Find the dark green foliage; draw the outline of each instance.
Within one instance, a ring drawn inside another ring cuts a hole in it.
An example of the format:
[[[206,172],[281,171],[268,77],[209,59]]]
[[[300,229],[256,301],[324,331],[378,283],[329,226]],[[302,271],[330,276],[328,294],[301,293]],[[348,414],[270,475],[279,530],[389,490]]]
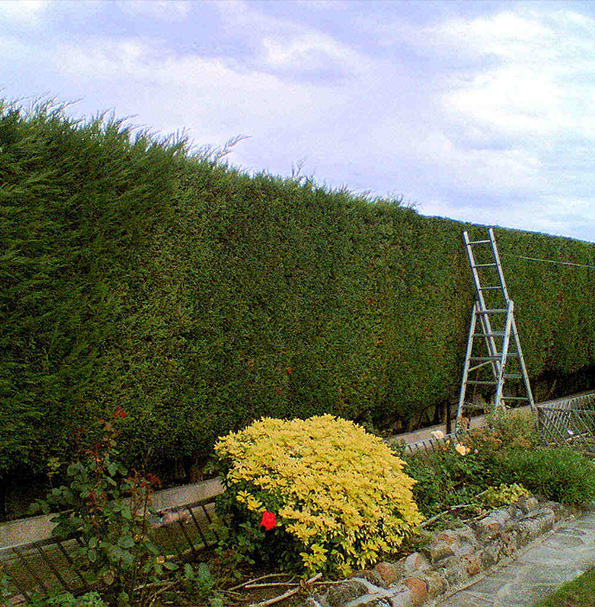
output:
[[[476,496],[494,484],[496,476],[493,469],[486,465],[484,459],[473,452],[461,457],[451,446],[443,451],[426,456],[407,456],[405,472],[417,481],[413,489],[414,499],[423,514],[428,518],[444,511],[453,506],[464,504],[477,504],[478,500]]]
[[[493,462],[492,466],[501,482],[511,483],[515,482],[521,483],[532,492],[551,500],[570,505],[582,505],[591,503],[595,498],[595,465],[590,459],[567,448],[543,448],[532,451],[528,450],[507,450]]]
[[[204,156],[189,156],[183,144],[159,143],[145,134],[136,135],[117,121],[99,119],[85,125],[46,105],[28,112],[6,105],[0,116],[0,474],[44,470],[49,457],[65,458],[73,430],[120,404],[129,413],[124,430],[126,459],[157,467],[177,459],[204,459],[217,436],[261,416],[306,417],[324,412],[396,429],[415,424],[426,407],[456,400],[473,292],[461,239],[462,223],[423,216],[392,201],[373,201],[269,175],[246,176]],[[496,231],[531,376],[568,374],[595,363],[595,271],[519,260],[510,253],[595,265],[595,245],[571,240],[509,230]]]
[[[532,448],[512,447],[499,443],[490,447],[488,441],[482,441],[476,454],[474,446],[464,457],[451,447],[428,456],[419,455],[406,457],[406,473],[418,482],[414,487],[414,499],[425,516],[430,517],[460,504],[478,504],[477,496],[490,487],[496,487],[501,484],[511,485],[517,482],[536,495],[571,506],[580,506],[595,501],[595,465],[591,460],[567,448]]]
[[[70,593],[47,596],[32,596],[30,602],[35,607],[107,607],[101,596],[95,591],[76,597]]]

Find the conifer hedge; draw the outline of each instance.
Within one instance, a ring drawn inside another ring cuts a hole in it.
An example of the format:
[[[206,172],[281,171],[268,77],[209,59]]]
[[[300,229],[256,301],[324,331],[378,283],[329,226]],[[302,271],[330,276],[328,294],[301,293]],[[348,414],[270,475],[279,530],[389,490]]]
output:
[[[456,401],[470,313],[474,295],[461,237],[462,228],[479,229],[446,219],[424,217],[392,200],[367,200],[344,191],[329,191],[310,182],[241,173],[204,154],[192,155],[183,142],[159,141],[145,133],[135,133],[119,121],[100,118],[84,123],[68,118],[62,109],[45,104],[28,111],[4,102],[0,122],[0,474],[43,472],[50,457],[67,458],[75,435],[92,419],[108,415],[119,404],[125,411],[126,458],[156,467],[178,458],[204,458],[217,437],[262,416],[305,417],[326,413],[381,425],[415,420],[427,406]],[[531,377],[570,374],[595,363],[595,270],[530,262],[512,255],[557,259],[595,266],[595,244],[514,230],[496,230]]]

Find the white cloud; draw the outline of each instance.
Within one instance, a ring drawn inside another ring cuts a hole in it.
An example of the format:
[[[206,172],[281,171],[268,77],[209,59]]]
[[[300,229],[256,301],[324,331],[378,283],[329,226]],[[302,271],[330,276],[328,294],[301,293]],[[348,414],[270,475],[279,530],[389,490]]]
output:
[[[423,28],[419,33],[423,41],[437,48],[450,52],[456,48],[457,52],[469,57],[478,55],[491,55],[516,61],[520,52],[525,57],[528,51],[539,56],[548,51],[556,40],[556,33],[546,24],[542,23],[536,14],[524,15],[509,11],[469,20],[461,18],[445,21],[435,26]]]
[[[66,77],[98,86],[135,91],[134,105],[143,109],[145,121],[148,108],[154,108],[156,127],[166,115],[170,125],[174,123],[172,115],[179,119],[176,128],[190,127],[202,142],[220,143],[235,135],[241,134],[256,135],[261,146],[267,138],[290,129],[296,118],[308,107],[308,115],[304,119],[321,120],[320,112],[326,101],[333,103],[333,97],[322,89],[306,83],[285,82],[276,75],[236,65],[234,61],[206,57],[190,53],[179,55],[137,39],[119,40],[102,39],[83,45],[61,45],[55,56],[55,65]]]
[[[44,16],[50,5],[49,0],[3,0],[0,4],[0,21],[3,21],[23,26],[37,26],[41,23]]]
[[[315,71],[332,70],[354,74],[363,72],[370,63],[367,59],[347,46],[340,43],[330,36],[313,31],[290,37],[283,38],[267,37],[263,39],[264,55],[264,60],[271,68],[305,71]]]
[[[0,34],[0,60],[9,61],[22,61],[25,57],[31,59],[34,57],[30,46],[24,43],[17,38]]]
[[[442,114],[440,122],[434,124],[453,147],[433,145],[437,152],[437,164],[453,176],[452,182],[465,199],[469,194],[485,192],[486,198],[513,196],[516,203],[493,209],[494,222],[556,233],[585,233],[584,224],[595,226],[593,199],[584,195],[592,189],[595,160],[584,151],[595,147],[595,114],[592,110],[595,93],[595,20],[573,12],[506,12],[474,19],[455,19],[422,30],[425,53],[438,53],[442,58],[445,72],[442,76],[443,90],[438,97]],[[435,201],[422,204],[424,212],[487,222],[486,207],[465,205],[463,201],[434,196]],[[576,198],[567,195],[576,191]]]
[[[136,16],[147,17],[160,21],[171,22],[182,21],[188,17],[191,7],[191,3],[187,0],[123,0],[117,3],[121,9],[126,13],[131,14]]]
[[[595,198],[579,199],[563,196],[545,196],[536,201],[527,201],[522,204],[482,205],[476,203],[462,204],[456,201],[444,199],[435,199],[427,201],[424,205],[424,214],[447,217],[480,224],[506,226],[564,236],[573,235],[578,238],[593,240],[592,226],[595,225]]]
[[[465,22],[459,20],[442,24],[429,32],[430,44],[438,42],[438,48],[449,47],[479,58],[490,58],[492,63],[484,64],[481,70],[463,71],[450,79],[451,90],[444,94],[443,101],[446,108],[465,121],[518,140],[530,137],[551,138],[564,137],[579,131],[581,136],[595,137],[595,113],[580,111],[590,106],[595,96],[595,21],[570,12],[539,14],[531,13],[523,17],[508,12]]]
[[[342,10],[348,8],[348,2],[344,0],[295,0],[296,4],[303,7],[305,9],[313,9],[322,11],[331,10]]]
[[[503,135],[511,139],[519,140],[528,137],[554,137],[561,127],[564,119],[562,92],[553,74],[534,69],[526,65],[511,62],[511,64],[478,74],[470,83],[461,85],[443,96],[444,108],[463,117],[475,126],[486,128],[493,133]]]
[[[251,32],[250,43],[253,49],[256,65],[261,69],[281,73],[285,75],[310,77],[316,74],[335,80],[346,76],[362,74],[372,66],[372,60],[319,28],[308,26],[297,20],[269,16],[250,3],[242,0],[218,2],[217,6],[226,28],[232,31],[242,30]],[[317,9],[328,8],[323,4],[311,4],[307,2],[303,8]],[[334,3],[333,8],[341,8]]]

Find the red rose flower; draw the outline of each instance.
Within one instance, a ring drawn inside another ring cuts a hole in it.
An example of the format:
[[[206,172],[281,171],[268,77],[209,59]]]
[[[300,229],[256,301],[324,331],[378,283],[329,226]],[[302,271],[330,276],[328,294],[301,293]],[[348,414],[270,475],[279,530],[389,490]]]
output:
[[[267,532],[276,526],[276,518],[274,513],[265,510],[262,516],[262,519],[260,525],[264,527]]]

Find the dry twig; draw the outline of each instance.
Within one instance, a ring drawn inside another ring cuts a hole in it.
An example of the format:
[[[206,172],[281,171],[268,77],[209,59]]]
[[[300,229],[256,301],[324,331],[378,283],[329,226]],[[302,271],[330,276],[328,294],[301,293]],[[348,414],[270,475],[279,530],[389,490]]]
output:
[[[179,584],[179,581],[176,581],[165,585],[154,593],[148,605],[148,607],[152,607],[152,606],[155,602],[158,596],[165,591],[173,588],[174,587]]]
[[[278,596],[258,603],[254,603],[249,605],[249,607],[267,607],[271,605],[275,604],[298,593],[302,588],[314,583],[323,575],[319,573],[309,579],[301,585]]]
[[[422,528],[426,527],[440,518],[445,515],[451,512],[459,509],[477,507],[477,504],[462,504],[453,506],[442,512],[428,519],[420,524],[418,528]]]
[[[258,577],[244,582],[228,589],[228,591],[233,591],[245,587],[246,585],[261,581],[261,580],[268,579],[275,577],[289,577],[289,574],[281,573],[272,573],[274,574],[269,574]]]
[[[243,587],[246,589],[262,588],[271,587],[294,586],[300,585],[298,583],[289,581],[287,582],[279,582],[261,583],[249,584]]]

